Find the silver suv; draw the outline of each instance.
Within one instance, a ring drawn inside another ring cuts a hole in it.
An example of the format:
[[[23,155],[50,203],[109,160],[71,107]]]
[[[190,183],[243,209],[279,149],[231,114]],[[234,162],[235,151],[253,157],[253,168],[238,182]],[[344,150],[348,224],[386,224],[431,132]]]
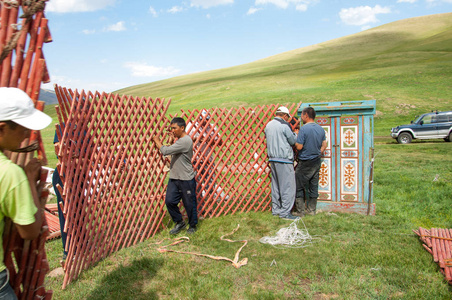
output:
[[[410,143],[414,139],[432,139],[441,138],[448,142],[452,141],[452,111],[442,112],[435,112],[427,113],[417,117],[415,121],[411,121],[411,124],[407,125],[401,125],[391,129],[391,138],[397,139],[398,143],[405,144]]]

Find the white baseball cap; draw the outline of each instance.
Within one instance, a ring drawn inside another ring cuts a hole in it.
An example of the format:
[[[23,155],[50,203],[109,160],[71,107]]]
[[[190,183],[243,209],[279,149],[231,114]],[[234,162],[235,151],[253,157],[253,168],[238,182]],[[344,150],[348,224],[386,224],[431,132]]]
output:
[[[0,87],[0,121],[12,121],[22,126],[32,130],[41,130],[48,126],[52,121],[51,117],[40,111],[35,108],[32,100],[25,92],[20,89],[16,88]]]
[[[277,113],[284,113],[288,115],[290,118],[290,113],[287,107],[283,106],[282,106],[278,108],[276,112]]]

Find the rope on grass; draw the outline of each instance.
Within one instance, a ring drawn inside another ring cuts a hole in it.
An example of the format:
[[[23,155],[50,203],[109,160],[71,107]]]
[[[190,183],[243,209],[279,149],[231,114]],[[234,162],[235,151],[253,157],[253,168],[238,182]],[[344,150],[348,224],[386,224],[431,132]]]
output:
[[[320,238],[313,237],[310,235],[302,219],[293,221],[287,228],[282,228],[277,232],[275,236],[271,237],[267,236],[261,238],[259,241],[264,244],[269,244],[273,246],[280,246],[284,248],[303,248],[312,245],[313,241]],[[299,220],[303,223],[304,229],[298,229],[297,225]]]
[[[224,235],[220,237],[220,239],[226,241],[234,243],[237,242],[242,242],[243,244],[235,254],[234,261],[226,257],[209,255],[208,254],[204,254],[189,252],[166,249],[171,246],[191,240],[187,237],[182,237],[175,239],[173,243],[164,246],[157,249],[160,253],[169,252],[199,256],[210,258],[216,260],[223,260],[231,262],[235,268],[239,268],[247,264],[249,258],[245,258],[239,261],[239,255],[242,249],[247,245],[248,241],[244,240],[236,241],[223,238],[233,234],[239,229],[240,225],[238,224],[236,228],[230,233]],[[155,244],[161,244],[164,240],[163,240]]]

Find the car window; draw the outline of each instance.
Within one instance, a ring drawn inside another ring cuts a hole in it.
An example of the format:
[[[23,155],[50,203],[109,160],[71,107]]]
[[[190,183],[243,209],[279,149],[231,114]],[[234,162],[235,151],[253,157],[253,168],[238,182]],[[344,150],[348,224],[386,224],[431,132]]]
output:
[[[439,116],[438,117],[438,123],[450,122],[449,121],[450,117],[447,115],[441,115]]]
[[[436,121],[436,117],[434,120],[434,116],[430,115],[425,116],[422,120],[424,125],[425,124],[429,124],[437,122]]]

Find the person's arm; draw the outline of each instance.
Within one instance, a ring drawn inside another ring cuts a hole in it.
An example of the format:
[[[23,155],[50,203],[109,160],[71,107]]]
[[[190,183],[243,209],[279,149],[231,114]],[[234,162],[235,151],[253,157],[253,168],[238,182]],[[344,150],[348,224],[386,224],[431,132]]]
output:
[[[320,151],[321,153],[322,154],[323,154],[327,146],[327,141],[325,140],[323,140]]]
[[[301,151],[303,149],[304,141],[303,131],[300,130],[297,136],[297,140],[296,141],[295,146],[298,151]]]
[[[165,156],[178,154],[188,152],[189,149],[191,144],[191,139],[189,145],[188,140],[187,140],[183,138],[179,138],[175,143],[169,146],[161,146],[160,149],[161,153]]]
[[[284,126],[283,132],[286,138],[289,145],[294,146],[296,143],[297,136],[296,135],[290,128],[290,126]]]
[[[43,188],[44,182],[41,182],[37,187],[36,183],[40,176],[41,172],[41,163],[35,158],[29,161],[29,162],[24,169],[26,175],[28,179],[29,185],[31,190],[31,194],[35,205],[38,209],[34,216],[35,222],[27,225],[23,225],[15,224],[17,228],[19,234],[23,239],[30,240],[37,238],[41,230],[43,217],[43,208],[44,208],[46,199],[40,199],[40,194]]]
[[[160,151],[164,156],[177,154],[187,152],[190,146],[181,139],[178,139],[175,143],[169,146],[163,146],[163,145],[160,139],[156,136],[154,136],[153,139],[156,144],[156,145]]]

